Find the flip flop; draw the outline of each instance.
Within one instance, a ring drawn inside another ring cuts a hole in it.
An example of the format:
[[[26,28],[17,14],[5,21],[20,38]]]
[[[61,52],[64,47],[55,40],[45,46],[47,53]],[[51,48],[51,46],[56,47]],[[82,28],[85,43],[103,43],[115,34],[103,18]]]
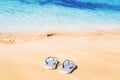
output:
[[[59,62],[57,58],[55,57],[47,57],[45,61],[45,67],[48,69],[56,69]]]
[[[77,66],[75,65],[73,61],[69,60],[65,60],[62,65],[62,67],[60,71],[62,73],[70,73],[74,70],[75,70]]]

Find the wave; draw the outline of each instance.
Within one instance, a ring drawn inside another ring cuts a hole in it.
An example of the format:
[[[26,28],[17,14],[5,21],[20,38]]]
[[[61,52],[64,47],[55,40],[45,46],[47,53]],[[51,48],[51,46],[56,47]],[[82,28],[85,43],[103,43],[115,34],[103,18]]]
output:
[[[2,32],[9,31],[39,31],[39,30],[43,31],[47,31],[51,30],[56,31],[79,31],[93,29],[104,29],[119,28],[120,24],[120,8],[118,4],[117,5],[106,2],[105,3],[101,2],[95,2],[84,0],[86,1],[78,0],[0,0],[0,31],[4,31]],[[108,0],[110,1],[112,0]],[[113,0],[115,1],[117,0]]]
[[[65,7],[75,8],[82,9],[92,9],[90,10],[102,9],[111,10],[120,11],[120,1],[116,0],[117,1],[114,0],[113,3],[114,3],[113,5],[111,0],[111,2],[105,2],[105,0],[104,1],[102,0],[102,2],[99,1],[98,3],[98,0],[96,0],[96,3],[95,0],[92,1],[88,0],[87,1],[85,0],[84,1],[80,0],[19,0],[20,2],[30,4],[34,4],[45,5],[50,4],[59,5]],[[116,2],[116,6],[115,4]]]

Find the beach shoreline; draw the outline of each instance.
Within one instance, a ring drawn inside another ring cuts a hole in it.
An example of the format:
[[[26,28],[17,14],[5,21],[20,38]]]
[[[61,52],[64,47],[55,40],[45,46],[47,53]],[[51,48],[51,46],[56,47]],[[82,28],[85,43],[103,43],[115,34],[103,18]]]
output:
[[[17,32],[19,33],[15,32],[10,32],[6,33],[2,32],[0,34],[0,43],[3,44],[11,44],[25,42],[30,41],[34,41],[48,38],[49,39],[50,37],[54,37],[61,36],[62,38],[62,36],[66,37],[64,36],[69,37],[81,37],[82,40],[82,38],[97,39],[112,39],[116,38],[120,40],[120,30],[118,29],[114,30],[95,30],[91,31],[79,32],[40,32],[42,33],[34,32],[31,33],[27,32],[28,33],[22,32]]]

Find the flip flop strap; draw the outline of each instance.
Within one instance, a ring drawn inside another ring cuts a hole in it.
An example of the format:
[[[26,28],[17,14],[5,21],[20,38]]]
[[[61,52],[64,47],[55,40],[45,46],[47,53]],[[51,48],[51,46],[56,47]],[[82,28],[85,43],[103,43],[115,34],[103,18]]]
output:
[[[48,58],[47,57],[45,61],[48,65],[49,64],[47,60],[47,59],[51,58],[53,58],[53,61],[55,61],[56,62],[52,63],[55,65],[56,64],[58,60],[55,60],[57,61],[54,60],[55,58],[58,59],[55,57],[49,57]]]
[[[66,65],[64,65],[65,61],[62,66],[64,68],[66,66],[71,64],[69,60],[68,59],[68,64]],[[74,65],[75,64],[71,61],[73,65],[70,67],[68,68],[71,69]],[[66,59],[66,61],[67,61],[67,60]]]

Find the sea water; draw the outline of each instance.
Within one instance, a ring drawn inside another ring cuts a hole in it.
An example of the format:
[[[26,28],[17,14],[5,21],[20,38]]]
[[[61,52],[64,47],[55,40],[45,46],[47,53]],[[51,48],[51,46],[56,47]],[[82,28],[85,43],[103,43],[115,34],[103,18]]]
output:
[[[35,32],[52,31],[78,31],[78,32],[87,30],[98,29],[119,29],[120,27],[120,0],[0,0],[0,32],[22,32],[20,31],[27,32],[32,32],[37,31]]]

